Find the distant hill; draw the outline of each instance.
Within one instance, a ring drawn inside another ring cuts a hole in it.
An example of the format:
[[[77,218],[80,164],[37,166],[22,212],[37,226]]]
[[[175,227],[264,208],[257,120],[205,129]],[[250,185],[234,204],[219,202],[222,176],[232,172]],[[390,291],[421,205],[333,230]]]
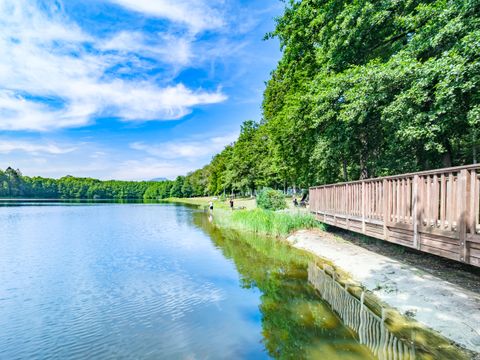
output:
[[[164,177],[160,177],[158,178],[154,178],[148,181],[162,182],[160,181],[167,181],[168,179]]]

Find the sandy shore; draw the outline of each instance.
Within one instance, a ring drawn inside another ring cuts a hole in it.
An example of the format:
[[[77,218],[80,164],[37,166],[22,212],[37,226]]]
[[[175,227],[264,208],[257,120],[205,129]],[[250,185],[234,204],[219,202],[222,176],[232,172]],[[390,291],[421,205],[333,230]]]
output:
[[[424,271],[407,264],[363,248],[342,239],[317,230],[301,230],[289,236],[287,240],[295,247],[309,251],[322,258],[329,260],[374,294],[381,300],[393,307],[403,314],[414,314],[414,318],[428,327],[468,349],[480,353],[480,295],[432,275]]]

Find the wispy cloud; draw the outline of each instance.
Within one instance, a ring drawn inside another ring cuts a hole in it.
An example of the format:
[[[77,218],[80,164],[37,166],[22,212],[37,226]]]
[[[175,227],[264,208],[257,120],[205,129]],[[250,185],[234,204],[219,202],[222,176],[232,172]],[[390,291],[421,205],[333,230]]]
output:
[[[214,29],[220,27],[224,24],[223,20],[217,9],[213,5],[220,3],[218,0],[212,0],[208,1],[202,0],[178,0],[174,1],[168,0],[110,0],[110,2],[115,3],[128,9],[145,14],[149,16],[167,19],[174,22],[186,25],[192,32],[197,32],[209,29]]]
[[[155,33],[148,36],[144,33],[136,31],[121,31],[106,39],[97,40],[97,47],[102,50],[106,51],[110,50],[126,54],[139,54],[169,64],[176,66],[184,66],[189,65],[193,57],[192,50],[192,43],[195,39],[188,35],[177,35],[173,33]]]
[[[67,146],[61,146],[56,144],[48,143],[41,144],[32,142],[13,140],[0,140],[0,153],[5,154],[17,151],[25,152],[32,155],[45,154],[51,154],[56,155],[69,153],[75,151],[77,147]]]
[[[64,16],[61,9],[51,7],[48,12],[41,10],[32,2],[25,0],[0,0],[0,70],[0,130],[30,130],[45,131],[60,128],[87,125],[99,117],[117,117],[124,120],[155,120],[178,119],[191,112],[194,106],[217,103],[225,100],[226,96],[219,91],[193,90],[180,83],[160,86],[152,80],[128,80],[111,70],[118,66],[129,67],[132,59],[122,52],[149,52],[170,62],[186,63],[189,58],[189,47],[187,39],[183,44],[168,35],[163,35],[163,42],[167,45],[156,50],[147,44],[139,33],[121,33],[106,41],[87,34]],[[173,43],[181,43],[172,52]]]
[[[235,140],[238,134],[235,133],[223,136],[206,137],[202,140],[181,140],[156,144],[146,144],[142,142],[135,142],[130,144],[130,148],[136,150],[141,151],[160,159],[176,159],[195,160],[203,157],[210,156],[222,150],[227,145]]]

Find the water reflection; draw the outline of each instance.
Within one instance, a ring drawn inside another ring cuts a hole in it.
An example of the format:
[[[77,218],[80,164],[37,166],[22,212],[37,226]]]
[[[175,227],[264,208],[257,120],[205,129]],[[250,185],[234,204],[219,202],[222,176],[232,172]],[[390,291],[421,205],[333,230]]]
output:
[[[385,322],[385,309],[382,313],[382,317],[378,316],[364,305],[364,292],[359,299],[349,293],[348,288],[344,287],[337,282],[323,269],[312,262],[309,264],[308,275],[309,280],[322,296],[340,316],[345,324],[355,331],[358,334],[360,343],[365,345],[381,360],[397,359],[400,360],[416,360],[414,343],[410,341],[400,339],[392,334],[387,328]],[[331,272],[334,276],[335,272]]]
[[[262,292],[260,309],[261,315],[263,342],[271,357],[285,359],[374,359],[373,355],[366,346],[360,344],[352,331],[342,324],[341,320],[332,312],[327,303],[321,300],[313,288],[309,285],[307,269],[308,259],[302,254],[274,240],[217,229],[209,222],[207,216],[197,215],[195,222],[207,231],[215,244],[222,252],[224,256],[233,260],[237,269],[241,276],[241,286],[245,288],[257,288]]]

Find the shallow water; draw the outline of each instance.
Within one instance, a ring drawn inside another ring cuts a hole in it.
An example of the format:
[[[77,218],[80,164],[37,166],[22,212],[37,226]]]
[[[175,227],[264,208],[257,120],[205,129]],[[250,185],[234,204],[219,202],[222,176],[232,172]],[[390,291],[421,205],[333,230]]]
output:
[[[11,203],[0,208],[0,359],[55,358],[83,359],[87,358],[184,359],[252,359],[277,358],[370,359],[372,355],[319,297],[308,282],[306,262],[300,255],[276,242],[215,229],[202,212],[184,206],[149,204],[25,204]]]

